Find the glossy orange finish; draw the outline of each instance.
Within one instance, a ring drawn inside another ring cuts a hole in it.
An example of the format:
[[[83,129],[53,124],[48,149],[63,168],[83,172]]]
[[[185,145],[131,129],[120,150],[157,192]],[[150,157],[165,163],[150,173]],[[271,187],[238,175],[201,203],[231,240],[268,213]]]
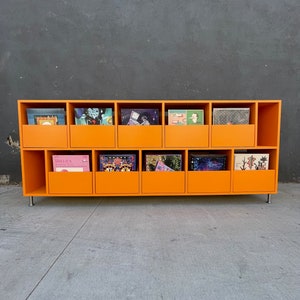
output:
[[[118,125],[117,132],[118,147],[123,148],[149,148],[147,147],[154,148],[162,148],[162,126],[158,125],[144,126]]]
[[[66,148],[68,145],[68,134],[66,125],[49,126],[41,125],[22,125],[22,139],[23,147],[33,147],[46,148],[57,147]]]
[[[70,146],[76,148],[92,148],[96,147],[105,148],[111,148],[115,147],[115,126],[100,126],[92,125],[88,126],[82,125],[70,125]]]
[[[266,194],[276,193],[278,188],[278,180],[281,104],[281,100],[128,100],[19,100],[18,105],[23,195],[28,196],[89,196],[190,195],[252,194],[261,193]],[[137,156],[137,171],[109,173],[99,171],[99,154],[106,152],[113,153],[126,153],[134,151]],[[182,171],[166,172],[150,172],[144,171],[144,163],[145,153],[157,152],[182,153]],[[63,107],[66,111],[66,125],[47,126],[37,125],[27,125],[26,109],[39,107]],[[74,125],[74,107],[94,107],[99,106],[112,108],[114,113],[113,118],[113,125]],[[121,125],[121,108],[139,107],[150,108],[154,107],[160,110],[160,125],[142,126]],[[88,154],[90,158],[90,172],[53,172],[52,163],[52,155],[74,153]],[[246,107],[250,109],[250,125],[212,125],[212,110],[216,107]],[[189,157],[192,152],[227,154],[226,171],[190,171]],[[234,170],[234,154],[241,149],[256,153],[269,153],[269,170],[245,171]],[[204,125],[188,125],[184,126],[168,125],[168,109],[190,109],[204,109]]]
[[[271,193],[276,191],[275,170],[255,170],[251,171],[233,171],[233,192],[254,193],[267,192]]]
[[[195,194],[202,193],[231,193],[231,171],[189,171],[187,175],[187,189],[188,193],[197,193]]]
[[[96,172],[96,194],[109,194],[116,195],[137,194],[139,191],[139,172]]]
[[[165,147],[170,148],[193,148],[191,147],[205,148],[209,146],[209,125],[190,125],[186,126],[166,125],[165,128]]]
[[[66,195],[70,194],[74,195],[79,194],[92,194],[93,190],[93,176],[92,172],[49,172],[49,193],[52,194],[66,194]]]
[[[211,143],[212,147],[253,147],[255,144],[255,127],[252,123],[248,125],[212,125],[211,134]]]
[[[147,194],[177,194],[177,193],[181,194],[185,192],[185,172],[176,171],[178,172],[142,172],[142,193]]]

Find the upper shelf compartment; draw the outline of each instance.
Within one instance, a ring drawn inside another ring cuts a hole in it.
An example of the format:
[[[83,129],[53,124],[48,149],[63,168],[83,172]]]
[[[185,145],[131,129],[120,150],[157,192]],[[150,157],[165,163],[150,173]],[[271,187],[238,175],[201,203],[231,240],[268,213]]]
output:
[[[140,101],[118,102],[117,107],[117,120],[118,124],[117,129],[117,139],[118,147],[123,148],[153,148],[162,147],[162,102],[158,101],[145,101]]]
[[[212,115],[211,138],[211,147],[251,147],[255,146],[255,134],[256,112],[256,103],[254,102],[242,101],[244,102],[234,101],[227,102],[219,101],[221,102],[212,103]]]
[[[68,110],[70,125],[70,146],[75,148],[86,147],[115,147],[115,104],[110,101],[92,101],[73,101],[69,103]]]
[[[272,101],[258,102],[258,109],[257,132],[257,146],[264,146],[271,147],[279,145],[280,133],[279,129],[280,127],[280,120],[281,102],[276,100]]]
[[[19,121],[22,134],[22,138],[21,142],[23,147],[62,147],[64,148],[68,146],[68,139],[66,111],[66,103],[62,101],[48,101],[46,100],[41,102],[33,100],[31,101],[23,101],[18,103],[19,115]]]
[[[174,147],[177,148],[183,147],[194,148],[192,147],[201,148],[205,148],[209,146],[209,125],[208,125],[210,106],[208,102],[187,101],[183,102],[179,101],[165,103],[164,112],[165,110],[165,117],[164,121],[165,127],[165,147],[170,148]]]

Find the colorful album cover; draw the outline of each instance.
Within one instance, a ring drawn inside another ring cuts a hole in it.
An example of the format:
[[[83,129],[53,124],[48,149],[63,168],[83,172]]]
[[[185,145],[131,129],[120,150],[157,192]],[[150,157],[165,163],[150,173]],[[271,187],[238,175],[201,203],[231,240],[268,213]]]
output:
[[[145,167],[146,171],[172,171],[170,170],[177,171],[181,171],[182,169],[182,155],[180,154],[146,154],[145,157]],[[163,167],[163,163],[165,166],[167,167]]]
[[[136,171],[136,155],[134,154],[100,154],[99,157],[100,165],[99,169],[101,170],[99,171],[114,172],[121,172]]]
[[[169,109],[168,112],[168,125],[187,125],[187,110],[171,109]]]
[[[62,108],[27,108],[26,113],[27,111],[27,123],[30,125],[65,125],[65,110]]]
[[[168,125],[203,125],[204,123],[204,110],[200,109],[189,109],[185,110],[177,109],[172,109],[168,110]]]
[[[247,124],[249,124],[250,113],[250,109],[248,108],[213,108],[213,124],[216,125]]]
[[[52,155],[53,166],[53,170],[56,172],[90,172],[89,155]]]
[[[125,108],[121,108],[121,124],[124,125],[159,125],[159,109],[150,109],[144,108],[146,109],[134,108],[129,108],[131,109]]]
[[[269,154],[267,153],[259,153],[261,154],[255,153],[236,153],[234,156],[235,161],[234,164],[234,169],[237,170],[268,170],[269,166]]]
[[[75,124],[78,125],[113,125],[113,113],[112,108],[101,108],[95,107],[93,108],[74,108],[75,116]]]
[[[201,110],[193,110],[189,109],[188,111],[187,109],[187,125],[203,125],[204,123],[204,110],[200,109]]]
[[[226,155],[210,154],[192,154],[190,158],[190,170],[193,171],[212,171],[225,170],[226,168]]]

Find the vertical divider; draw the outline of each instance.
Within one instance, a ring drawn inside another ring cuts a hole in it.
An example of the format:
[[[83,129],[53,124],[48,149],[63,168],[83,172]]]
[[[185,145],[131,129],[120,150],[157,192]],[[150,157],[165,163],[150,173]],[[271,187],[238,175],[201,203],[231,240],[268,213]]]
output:
[[[256,101],[254,105],[254,125],[255,130],[253,131],[255,131],[254,136],[254,146],[257,147],[258,143],[258,102]],[[253,113],[253,112],[249,112],[252,113]]]
[[[161,144],[164,149],[165,147],[165,124],[166,126],[165,121],[165,101],[162,101],[161,108],[161,118],[162,134],[162,139]]]
[[[208,132],[209,135],[208,140],[208,147],[211,148],[212,146],[212,101],[209,101],[209,106],[208,104],[209,109],[208,114],[208,121],[207,123],[209,127]]]

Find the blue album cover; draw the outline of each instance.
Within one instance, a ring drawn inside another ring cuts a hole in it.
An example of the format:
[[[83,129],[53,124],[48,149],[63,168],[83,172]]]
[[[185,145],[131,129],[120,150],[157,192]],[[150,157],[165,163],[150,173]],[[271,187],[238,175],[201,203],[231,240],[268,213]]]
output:
[[[198,154],[193,154],[191,155],[190,164],[190,170],[195,171],[210,171],[225,170],[226,168],[226,155],[210,154],[202,154],[204,155]]]
[[[44,125],[65,125],[65,112],[64,108],[28,108],[26,109],[27,115],[27,123],[30,125],[35,125],[39,124]],[[48,123],[47,121],[48,118]]]

